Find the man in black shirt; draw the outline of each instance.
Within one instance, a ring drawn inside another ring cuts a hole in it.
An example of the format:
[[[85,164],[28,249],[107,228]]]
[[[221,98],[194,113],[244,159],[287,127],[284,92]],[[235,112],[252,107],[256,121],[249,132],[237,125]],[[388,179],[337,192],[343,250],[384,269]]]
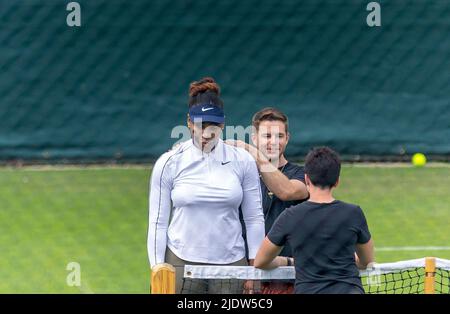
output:
[[[332,190],[339,182],[340,162],[338,155],[327,147],[315,149],[306,156],[305,167],[305,181],[310,194],[309,200],[286,210],[279,216],[264,241],[255,259],[255,267],[262,268],[270,268],[289,265],[289,259],[278,256],[284,245],[289,244],[293,251],[296,272],[295,293],[364,293],[358,269],[365,269],[369,263],[373,262],[373,244],[364,214],[359,206],[333,199]]]
[[[253,128],[252,141],[255,146],[247,144],[241,141],[227,141],[227,143],[246,149],[254,158],[256,162],[260,173],[261,183],[261,187],[266,234],[268,233],[278,216],[287,208],[291,206],[296,205],[308,198],[308,194],[305,183],[303,166],[301,167],[289,162],[284,155],[290,136],[288,129],[288,119],[286,115],[277,109],[273,108],[264,108],[253,115],[252,122]],[[279,282],[277,283],[262,283],[262,293],[292,293],[294,287],[292,282]],[[292,252],[288,244],[280,253],[281,256],[292,257]]]

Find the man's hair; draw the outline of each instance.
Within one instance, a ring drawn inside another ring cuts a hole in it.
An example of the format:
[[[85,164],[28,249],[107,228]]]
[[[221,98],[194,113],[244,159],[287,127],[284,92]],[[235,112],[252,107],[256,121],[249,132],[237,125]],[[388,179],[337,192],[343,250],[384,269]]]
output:
[[[252,119],[252,124],[256,131],[259,131],[259,126],[261,122],[266,121],[280,121],[284,123],[285,127],[285,131],[288,132],[288,119],[286,115],[278,109],[270,107],[267,107],[255,113]]]
[[[319,147],[314,149],[310,151],[306,157],[305,164],[305,172],[309,177],[312,184],[323,189],[333,187],[337,182],[339,178],[340,173],[341,163],[340,159],[338,155],[335,151],[328,147]]]

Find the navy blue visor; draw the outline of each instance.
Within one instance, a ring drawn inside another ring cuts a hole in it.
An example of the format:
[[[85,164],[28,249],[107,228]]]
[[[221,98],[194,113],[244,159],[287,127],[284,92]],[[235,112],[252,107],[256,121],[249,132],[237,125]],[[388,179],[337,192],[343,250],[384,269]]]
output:
[[[195,105],[189,109],[189,116],[191,121],[195,122],[199,121],[204,122],[211,122],[220,124],[224,123],[225,119],[224,113],[222,109],[214,105],[210,104],[203,105]]]

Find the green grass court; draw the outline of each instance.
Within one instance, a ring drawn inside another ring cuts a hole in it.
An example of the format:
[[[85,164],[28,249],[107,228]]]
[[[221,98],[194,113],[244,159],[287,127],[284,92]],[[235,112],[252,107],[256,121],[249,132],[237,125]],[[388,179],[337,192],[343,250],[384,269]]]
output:
[[[146,247],[148,209],[147,204],[150,167],[136,168],[112,168],[12,169],[4,168],[0,170],[0,246],[1,250],[0,267],[0,293],[149,293],[149,272]],[[337,198],[359,204],[365,211],[377,249],[377,262],[390,262],[427,256],[434,256],[450,259],[450,168],[447,164],[423,168],[382,166],[378,167],[345,166],[341,178],[341,185],[336,192]],[[69,287],[66,283],[67,274],[66,265],[71,262],[78,262],[81,266],[81,287]]]

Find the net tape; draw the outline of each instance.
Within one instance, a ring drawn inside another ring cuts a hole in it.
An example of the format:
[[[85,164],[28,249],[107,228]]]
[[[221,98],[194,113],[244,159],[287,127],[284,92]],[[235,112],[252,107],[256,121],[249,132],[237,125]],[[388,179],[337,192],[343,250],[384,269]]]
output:
[[[268,280],[291,279],[295,279],[295,268],[292,266],[279,267],[271,270],[264,270],[255,268],[251,266],[228,266],[206,265],[185,265],[184,270],[184,277],[192,279],[229,279],[252,280]],[[379,275],[404,272],[406,271],[425,267],[425,258],[389,263],[374,263],[370,269],[360,271],[361,277],[371,276],[375,273]],[[436,269],[450,271],[450,260],[436,258]]]

